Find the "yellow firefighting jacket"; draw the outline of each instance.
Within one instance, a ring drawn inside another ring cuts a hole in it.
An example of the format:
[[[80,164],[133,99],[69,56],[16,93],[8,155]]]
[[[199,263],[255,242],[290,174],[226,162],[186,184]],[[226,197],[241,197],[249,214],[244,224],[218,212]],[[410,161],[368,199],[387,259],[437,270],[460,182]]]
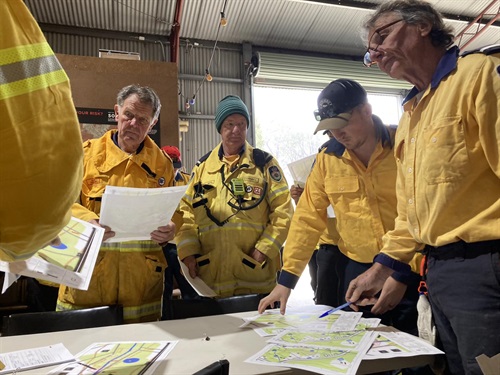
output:
[[[396,215],[396,193],[395,189],[396,173],[396,163],[391,145],[396,129],[388,128],[380,123],[377,127],[382,127],[382,136],[366,168],[358,159],[334,139],[328,142],[326,147],[318,154],[315,164],[308,178],[291,224],[291,229],[283,253],[283,267],[279,282],[288,287],[294,287],[305,267],[320,236],[327,226],[327,208],[331,203],[336,214],[338,231],[340,235],[338,246],[341,252],[350,259],[362,263],[371,263],[382,247],[382,237],[389,230],[393,228]],[[413,271],[418,273],[418,265],[415,259]]]
[[[406,262],[412,257],[416,246],[422,244],[441,246],[458,241],[475,242],[500,239],[500,160],[499,155],[500,133],[500,53],[485,54],[475,53],[458,58],[458,49],[454,46],[442,59],[431,83],[419,101],[415,98],[416,89],[412,90],[405,101],[403,114],[396,137],[395,152],[399,167],[397,188],[398,200],[398,216],[394,230],[385,235],[383,252],[392,258]]]
[[[68,78],[29,11],[21,0],[2,0],[0,4],[0,117],[2,122],[0,144],[0,260],[11,261],[26,259],[54,239],[70,219],[70,208],[79,193],[82,175],[82,159],[81,136]]]
[[[180,259],[193,255],[197,256],[200,277],[221,297],[253,293],[263,293],[270,292],[276,284],[276,273],[280,267],[280,249],[286,238],[293,209],[287,182],[276,160],[271,155],[255,149],[246,143],[236,167],[231,172],[222,160],[222,148],[221,144],[199,161],[193,170],[191,182],[180,206],[183,213],[183,224],[176,239]],[[240,199],[243,209],[238,209],[238,199],[232,184],[243,180],[243,191]],[[261,264],[257,262],[249,255],[254,248],[265,254],[268,259]]]
[[[161,299],[163,291],[163,273],[166,265],[161,246],[148,239],[147,241],[132,241],[102,244],[88,291],[61,286],[57,306],[58,310],[76,309],[109,304],[122,304],[124,308],[124,318],[126,322],[150,321],[159,319],[161,311]],[[113,129],[98,139],[89,140],[84,143],[84,176],[81,188],[80,203],[73,206],[73,216],[88,221],[99,218],[102,197],[106,185],[141,188],[155,188],[173,186],[174,170],[171,160],[170,161],[148,136],[136,153],[131,155],[121,150],[115,142],[117,131]]]

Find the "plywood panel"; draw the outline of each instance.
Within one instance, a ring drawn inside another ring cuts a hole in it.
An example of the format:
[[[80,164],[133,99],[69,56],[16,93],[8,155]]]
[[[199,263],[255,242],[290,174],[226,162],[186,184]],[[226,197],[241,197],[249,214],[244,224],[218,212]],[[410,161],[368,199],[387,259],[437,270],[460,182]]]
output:
[[[121,88],[130,84],[137,84],[152,87],[159,95],[162,106],[160,118],[160,138],[161,145],[179,145],[179,138],[177,104],[177,65],[169,62],[143,61],[133,61],[117,59],[102,59],[93,57],[57,54],[59,60],[66,71],[70,79],[74,102],[76,107],[112,109],[116,102],[116,95]]]

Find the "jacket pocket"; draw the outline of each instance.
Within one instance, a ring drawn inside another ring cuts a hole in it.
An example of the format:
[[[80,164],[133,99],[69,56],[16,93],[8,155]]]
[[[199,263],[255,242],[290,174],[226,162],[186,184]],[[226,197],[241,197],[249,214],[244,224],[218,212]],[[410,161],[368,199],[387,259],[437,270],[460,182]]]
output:
[[[454,116],[439,119],[423,129],[423,140],[424,144],[421,148],[422,152],[421,159],[421,170],[427,183],[432,184],[437,184],[455,181],[462,178],[466,175],[466,166],[468,162],[468,156],[466,146],[462,118],[459,116]]]

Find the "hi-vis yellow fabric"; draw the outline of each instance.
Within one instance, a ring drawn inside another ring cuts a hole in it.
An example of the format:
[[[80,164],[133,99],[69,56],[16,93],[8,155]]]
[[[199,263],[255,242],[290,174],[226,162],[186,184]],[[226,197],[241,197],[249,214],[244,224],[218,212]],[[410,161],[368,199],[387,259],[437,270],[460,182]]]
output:
[[[361,263],[371,263],[383,246],[382,238],[387,231],[393,229],[396,216],[396,192],[395,188],[397,169],[393,150],[389,145],[383,146],[379,141],[367,167],[352,153],[347,150],[339,157],[332,153],[327,153],[325,148],[317,155],[316,162],[307,180],[306,186],[297,206],[283,253],[283,271],[296,276],[300,276],[308,262],[319,238],[327,226],[327,208],[331,203],[336,215],[338,232],[340,236],[337,244],[341,252],[348,258]],[[411,264],[413,272],[418,273],[420,254],[414,258]],[[395,130],[388,129],[393,139]]]
[[[163,274],[167,265],[161,246],[150,240],[102,243],[88,290],[83,291],[65,286],[60,287],[56,310],[66,310],[114,304],[121,304],[124,308],[124,322],[129,323],[159,320],[161,313],[161,300],[163,293]],[[148,136],[144,141],[144,147],[137,153],[131,155],[123,151],[114,143],[113,138],[117,131],[112,129],[100,138],[86,141],[83,146],[84,152],[84,177],[81,186],[80,204],[75,203],[72,211],[74,216],[87,221],[100,218],[101,199],[107,185],[140,188],[160,188],[174,185],[174,169],[171,161]],[[180,219],[175,223],[179,227]]]
[[[0,260],[11,261],[26,259],[55,238],[70,218],[70,208],[77,198],[81,186],[83,153],[81,145],[81,134],[72,97],[68,78],[29,11],[21,0],[1,0],[0,5],[0,116],[1,122],[0,138]]]
[[[228,170],[228,166],[219,157],[220,144],[214,149],[206,160],[194,167],[190,184],[180,204],[184,222],[176,238],[179,257],[181,259],[191,255],[201,255],[197,258],[200,278],[216,292],[219,297],[256,293],[269,293],[276,285],[276,274],[281,265],[280,249],[286,238],[293,211],[288,185],[276,160],[273,158],[264,165],[262,171],[255,165],[252,146],[246,143],[245,150],[239,159],[234,160],[234,168],[232,172]],[[264,198],[256,207],[238,212],[227,203],[233,199],[228,187],[234,177],[244,180],[245,190],[244,198],[248,201],[257,202],[260,197]],[[255,248],[267,256],[267,261],[262,264],[254,260],[249,254]],[[210,219],[204,206],[199,204],[205,199],[207,207],[220,222],[231,217],[223,226],[219,226]],[[197,185],[204,190],[201,197],[196,192]],[[221,168],[225,168],[224,181],[221,172]]]
[[[416,97],[405,103],[403,116],[396,135],[395,152],[399,167],[397,184],[398,204],[398,216],[394,230],[386,234],[382,252],[405,263],[412,257],[416,244],[441,246],[462,240],[469,243],[500,239],[500,54],[485,55],[476,53],[458,59],[455,69],[433,88],[428,86],[419,102]]]

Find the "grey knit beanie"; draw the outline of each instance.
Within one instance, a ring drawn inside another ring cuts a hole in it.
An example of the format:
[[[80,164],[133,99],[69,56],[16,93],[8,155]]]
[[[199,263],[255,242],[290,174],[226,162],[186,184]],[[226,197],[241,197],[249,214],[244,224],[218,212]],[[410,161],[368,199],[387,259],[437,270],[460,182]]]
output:
[[[220,101],[216,110],[215,118],[215,122],[216,128],[219,133],[223,122],[227,117],[233,114],[238,114],[242,115],[246,118],[247,122],[247,129],[250,122],[248,108],[240,98],[240,97],[233,95],[228,95]]]

